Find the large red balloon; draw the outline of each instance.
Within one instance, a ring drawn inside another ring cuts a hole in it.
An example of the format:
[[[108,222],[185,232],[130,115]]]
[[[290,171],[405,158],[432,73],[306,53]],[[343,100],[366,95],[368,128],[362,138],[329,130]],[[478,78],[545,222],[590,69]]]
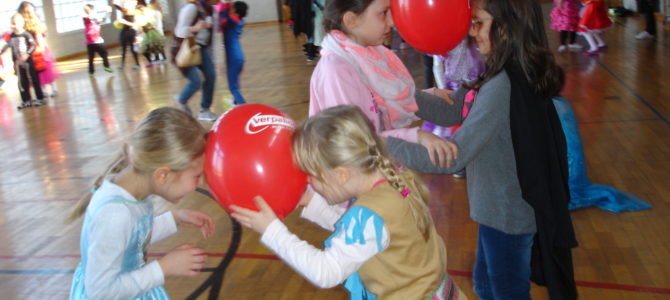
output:
[[[416,49],[424,53],[444,55],[464,39],[469,29],[471,16],[469,0],[391,0],[391,10],[395,26],[404,40]]]
[[[258,210],[253,198],[258,195],[262,196],[273,209],[279,218],[283,218],[293,211],[306,188],[307,176],[295,164],[292,157],[292,146],[291,137],[294,131],[295,123],[280,111],[270,106],[259,104],[246,104],[235,107],[219,118],[209,133],[205,153],[205,178],[216,200],[229,212],[231,204],[251,209]]]

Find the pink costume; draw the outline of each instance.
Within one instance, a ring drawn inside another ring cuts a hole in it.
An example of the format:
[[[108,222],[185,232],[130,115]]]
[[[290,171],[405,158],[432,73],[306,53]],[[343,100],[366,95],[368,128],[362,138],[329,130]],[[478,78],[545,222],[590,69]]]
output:
[[[557,31],[569,31],[573,32],[577,31],[577,26],[579,22],[579,16],[580,6],[578,0],[554,0],[554,5],[552,10],[550,14],[551,19],[551,23],[550,28]],[[563,7],[559,6],[559,1],[562,1],[562,6]]]
[[[418,109],[414,97],[415,88],[413,79],[398,57],[391,51],[382,46],[374,46],[364,47],[356,44],[340,31],[333,30],[325,37],[322,45],[321,58],[312,75],[310,83],[310,95],[309,116],[313,115],[329,107],[340,105],[356,105],[366,114],[381,136],[398,138],[411,142],[417,143],[417,137],[418,127],[407,128],[414,121],[418,120],[413,113]]]
[[[55,63],[56,61],[46,44],[46,38],[44,34],[38,34],[35,38],[39,48],[40,46],[43,50],[43,55],[45,62],[46,66],[45,70],[38,73],[40,79],[40,83],[42,86],[53,83],[61,75],[56,68]]]

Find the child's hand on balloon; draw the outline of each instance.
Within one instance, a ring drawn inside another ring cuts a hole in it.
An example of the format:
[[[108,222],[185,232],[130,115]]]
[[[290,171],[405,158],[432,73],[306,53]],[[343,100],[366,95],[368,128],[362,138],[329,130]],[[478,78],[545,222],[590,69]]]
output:
[[[256,196],[254,200],[260,211],[256,211],[240,207],[232,204],[230,207],[233,211],[232,217],[245,226],[252,229],[258,233],[263,234],[267,228],[277,217],[272,209],[261,196]]]

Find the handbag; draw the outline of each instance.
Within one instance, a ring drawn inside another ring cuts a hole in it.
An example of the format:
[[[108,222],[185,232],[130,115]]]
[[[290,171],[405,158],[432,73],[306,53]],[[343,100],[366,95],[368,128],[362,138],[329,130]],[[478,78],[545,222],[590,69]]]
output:
[[[200,65],[202,63],[202,59],[200,50],[201,46],[197,44],[193,38],[187,38],[182,41],[178,51],[175,58],[175,63],[178,67],[183,68]]]
[[[41,47],[37,47],[35,51],[31,55],[33,59],[34,65],[34,67],[37,72],[41,72],[46,70],[47,66],[46,67],[46,62],[44,57],[44,53]]]

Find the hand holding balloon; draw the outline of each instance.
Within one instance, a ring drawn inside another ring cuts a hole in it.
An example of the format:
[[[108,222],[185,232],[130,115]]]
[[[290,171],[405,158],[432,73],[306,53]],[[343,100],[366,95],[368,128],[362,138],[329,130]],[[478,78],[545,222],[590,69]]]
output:
[[[260,211],[258,211],[247,209],[234,205],[229,206],[233,210],[232,217],[245,226],[252,229],[262,235],[270,224],[277,219],[277,217],[272,209],[265,201],[262,197],[258,196],[253,199]]]

